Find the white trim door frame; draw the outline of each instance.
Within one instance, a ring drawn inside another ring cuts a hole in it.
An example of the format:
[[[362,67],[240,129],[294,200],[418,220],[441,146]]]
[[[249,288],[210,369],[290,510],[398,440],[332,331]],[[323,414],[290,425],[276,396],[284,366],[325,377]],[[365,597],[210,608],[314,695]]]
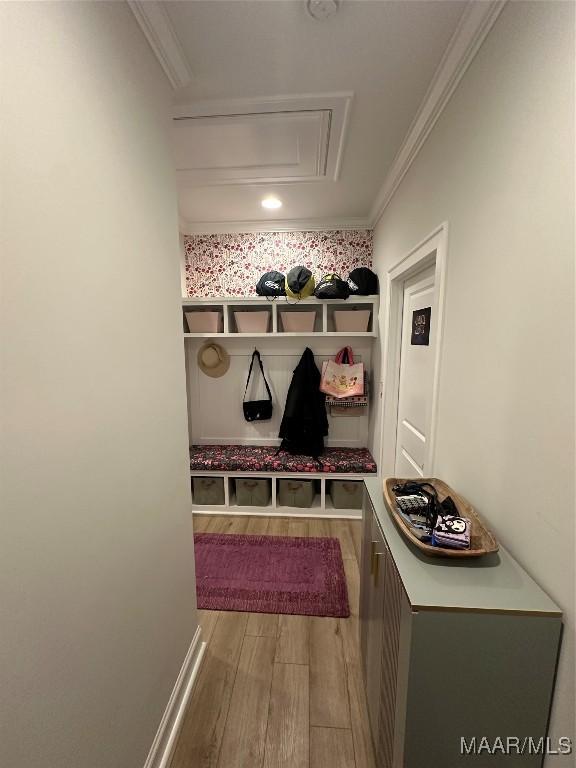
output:
[[[384,394],[382,413],[381,433],[380,470],[383,477],[393,476],[395,470],[401,347],[404,287],[405,281],[432,265],[435,271],[435,300],[432,313],[435,337],[435,349],[431,417],[429,437],[424,465],[424,476],[434,476],[438,397],[442,346],[448,228],[448,223],[444,222],[393,265],[386,274],[386,304],[387,312],[383,351],[383,372]]]

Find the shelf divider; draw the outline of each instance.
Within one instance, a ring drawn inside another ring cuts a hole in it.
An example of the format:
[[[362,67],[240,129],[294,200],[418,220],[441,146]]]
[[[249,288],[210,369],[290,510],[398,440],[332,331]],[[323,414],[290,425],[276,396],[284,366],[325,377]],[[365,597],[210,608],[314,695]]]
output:
[[[224,503],[225,507],[230,508],[231,504],[230,481],[230,479],[226,476],[224,479]]]

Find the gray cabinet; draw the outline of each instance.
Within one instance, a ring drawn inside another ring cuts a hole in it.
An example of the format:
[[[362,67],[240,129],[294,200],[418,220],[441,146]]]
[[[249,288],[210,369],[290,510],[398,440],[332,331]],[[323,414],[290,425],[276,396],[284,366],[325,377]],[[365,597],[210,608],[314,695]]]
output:
[[[400,536],[384,505],[380,483],[376,478],[366,480],[361,567],[360,615],[362,660],[371,730],[379,768],[460,768],[469,761],[478,767],[541,766],[542,754],[489,754],[485,751],[472,757],[461,752],[484,737],[491,745],[510,737],[533,737],[534,741],[546,736],[561,630],[561,614],[558,608],[506,551],[470,562],[425,557]]]
[[[375,518],[367,519],[368,537],[367,544],[371,548],[366,558],[368,575],[370,582],[370,589],[366,591],[366,612],[365,617],[366,631],[364,635],[365,653],[363,659],[369,717],[373,732],[377,727],[379,714],[380,682],[382,663],[383,624],[385,585],[385,573],[381,573],[380,563],[385,544]]]

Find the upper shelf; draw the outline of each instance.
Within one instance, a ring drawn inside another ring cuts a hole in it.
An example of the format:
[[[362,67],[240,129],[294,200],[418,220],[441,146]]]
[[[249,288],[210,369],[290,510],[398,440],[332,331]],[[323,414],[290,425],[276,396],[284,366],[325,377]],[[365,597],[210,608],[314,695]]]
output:
[[[326,304],[331,304],[344,307],[348,304],[360,304],[364,303],[373,304],[378,304],[379,298],[378,294],[369,296],[352,296],[348,299],[334,299],[330,300],[320,299],[313,297],[306,298],[296,301],[283,296],[273,299],[262,296],[236,297],[194,297],[190,298],[182,297],[182,303],[183,307],[196,307],[199,305],[228,305],[232,304],[276,305],[280,305],[281,308],[287,306],[292,307],[304,305],[322,306]]]
[[[294,302],[281,297],[272,301],[264,297],[239,297],[182,299],[184,338],[212,338],[216,336],[228,338],[297,337],[377,337],[379,296],[359,296],[343,300],[319,300],[313,297]]]

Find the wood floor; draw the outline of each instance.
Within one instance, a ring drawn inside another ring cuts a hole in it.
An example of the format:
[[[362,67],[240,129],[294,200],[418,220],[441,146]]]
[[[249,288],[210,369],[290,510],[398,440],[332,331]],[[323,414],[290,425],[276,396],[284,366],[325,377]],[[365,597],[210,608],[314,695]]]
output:
[[[360,521],[196,515],[194,521],[195,531],[303,536],[330,536],[339,538],[345,567],[351,610],[351,618],[340,619],[249,613],[200,611],[200,619],[207,648],[202,666],[169,768],[375,768],[360,668],[358,628]]]

